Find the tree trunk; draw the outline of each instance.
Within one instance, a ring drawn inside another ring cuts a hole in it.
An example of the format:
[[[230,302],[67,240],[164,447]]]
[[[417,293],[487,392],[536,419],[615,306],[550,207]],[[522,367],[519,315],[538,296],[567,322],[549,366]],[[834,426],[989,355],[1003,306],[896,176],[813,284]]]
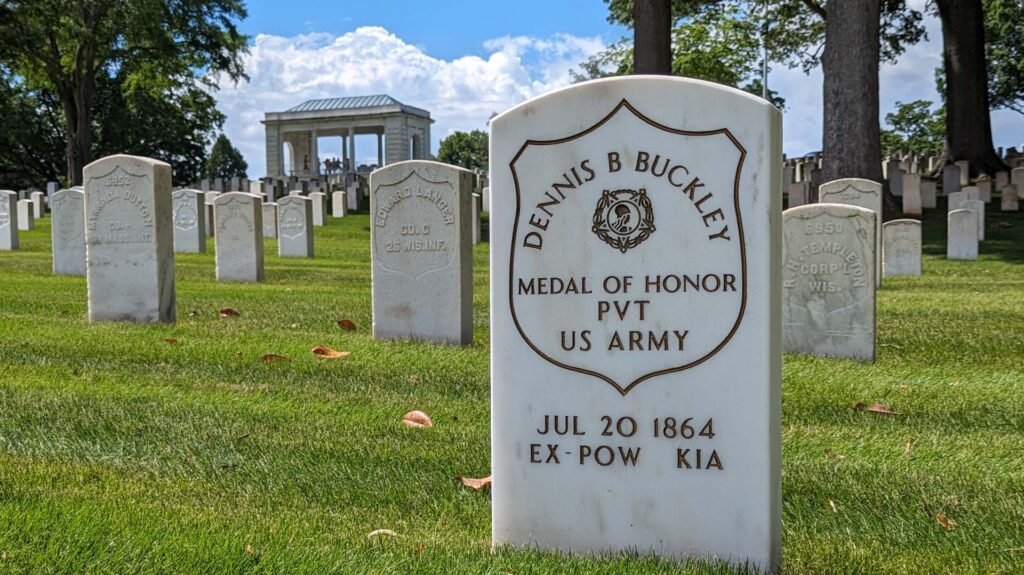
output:
[[[948,161],[968,160],[972,174],[986,173],[992,175],[1007,168],[994,151],[989,113],[987,64],[985,57],[984,16],[981,0],[937,0],[937,4],[943,31],[947,119],[946,124],[946,141],[949,152]]]
[[[880,11],[880,0],[841,0],[827,3],[825,50],[822,56],[823,86],[823,159],[822,182],[843,178],[862,178],[884,183],[882,175],[879,117]],[[886,211],[893,211],[898,205],[888,189],[885,194]]]
[[[651,74],[670,75],[672,66],[671,39],[672,14],[670,0],[635,0],[633,11],[634,21],[634,74]]]

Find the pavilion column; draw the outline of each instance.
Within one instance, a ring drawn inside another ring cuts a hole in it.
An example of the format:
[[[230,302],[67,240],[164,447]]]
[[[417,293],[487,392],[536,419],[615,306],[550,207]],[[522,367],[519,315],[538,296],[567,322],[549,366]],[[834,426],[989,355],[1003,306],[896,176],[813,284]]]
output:
[[[382,167],[384,165],[383,160],[383,133],[378,131],[377,136],[377,156],[378,160],[377,163],[378,167]]]
[[[348,141],[348,150],[350,161],[350,166],[352,171],[355,172],[357,167],[356,160],[356,155],[354,134],[354,130],[349,132]]]
[[[343,162],[342,171],[343,173],[347,172],[347,157],[348,159],[347,135],[343,133],[341,137],[342,143],[342,164]]]
[[[318,151],[318,132],[314,129],[311,133],[311,143],[310,148],[312,157],[310,162],[312,174],[316,175],[320,173],[319,165],[320,166]]]

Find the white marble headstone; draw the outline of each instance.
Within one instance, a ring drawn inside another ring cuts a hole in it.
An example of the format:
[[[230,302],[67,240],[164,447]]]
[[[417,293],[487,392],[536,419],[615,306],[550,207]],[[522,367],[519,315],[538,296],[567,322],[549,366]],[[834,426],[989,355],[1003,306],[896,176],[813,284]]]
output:
[[[788,184],[786,189],[788,201],[786,205],[790,208],[804,205],[808,202],[809,194],[810,182],[805,181]]]
[[[997,191],[1000,190],[1008,184],[1010,183],[1010,172],[1003,170],[996,172],[995,178],[995,188]]]
[[[326,194],[318,191],[309,194],[308,196],[312,203],[313,217],[313,225],[317,227],[322,227],[324,225],[326,206]]]
[[[289,195],[280,199],[277,203],[278,219],[278,252],[280,257],[297,257],[310,258],[314,257],[314,248],[313,225],[312,221],[313,211],[312,201],[308,198],[300,195]]]
[[[921,178],[920,174],[904,174],[902,186],[903,190],[902,205],[902,213],[910,215],[921,215],[923,211],[921,192]],[[877,216],[881,217],[881,212],[876,212]]]
[[[91,321],[132,321],[144,323],[175,321],[175,293],[171,177],[171,169],[168,164],[147,158],[115,154],[93,162],[84,168],[89,316]]]
[[[35,229],[34,202],[30,199],[20,199],[17,203],[18,220],[17,218],[18,229],[22,231],[29,231]]]
[[[936,189],[937,183],[935,179],[929,178],[922,178],[921,183],[921,204],[923,209],[935,209],[937,206],[937,196]]]
[[[978,240],[985,240],[984,230],[985,232],[985,203],[976,199],[968,199],[960,202],[960,209],[967,209],[973,211],[977,215],[978,221]]]
[[[472,343],[472,276],[471,197],[475,175],[468,170],[437,162],[414,160],[390,164],[373,172],[370,177],[373,337],[380,339],[412,339],[459,345]]]
[[[0,190],[0,250],[7,251],[18,249],[19,247],[18,203],[17,192],[8,190]]]
[[[262,207],[263,213],[262,219],[263,221],[263,238],[278,238],[278,227],[277,204],[272,202],[264,202]]]
[[[970,182],[969,160],[959,160],[954,162],[959,169],[959,186],[962,187],[968,186]]]
[[[206,251],[206,229],[207,225],[204,192],[186,189],[173,192],[172,197],[174,232],[174,244],[175,252],[182,253],[202,253]]]
[[[45,215],[46,211],[45,198],[45,193],[40,191],[35,191],[31,193],[30,197],[33,207],[33,215],[35,219],[42,219]]]
[[[815,204],[787,210],[783,213],[783,282],[782,315],[783,350],[787,352],[873,361],[875,356],[875,237],[876,213],[865,208],[839,204]]]
[[[216,232],[215,250],[216,256],[216,276],[219,281],[258,282],[264,280],[264,264],[262,202],[258,196],[240,192],[231,192],[218,197],[214,204]]]
[[[883,210],[883,187],[881,183],[859,178],[844,178],[822,184],[819,188],[819,203],[833,203],[858,206],[872,210],[875,214],[877,223],[881,221]],[[876,287],[881,285],[881,260],[876,258],[875,279]],[[876,226],[875,254],[880,253],[882,237],[880,227]],[[893,171],[901,178],[901,191],[903,182],[910,180],[910,185],[914,184],[914,177],[898,170]],[[911,204],[915,200],[920,201],[919,194],[915,195],[912,188],[909,195]],[[908,202],[906,190],[901,195],[904,206]]]
[[[973,210],[959,209],[948,212],[947,239],[947,259],[956,260],[976,260],[978,256],[978,220],[977,215]]]
[[[965,186],[960,189],[963,200],[980,200],[980,191],[978,187],[974,186]]]
[[[979,199],[987,204],[991,201],[992,180],[986,177],[982,177],[975,182],[975,186],[979,191]]]
[[[492,534],[494,543],[579,553],[653,553],[670,558],[710,557],[767,571],[778,570],[780,559],[780,438],[779,261],[781,114],[762,99],[716,84],[665,76],[629,76],[577,84],[528,101],[491,120],[491,216]]]
[[[1019,200],[1016,185],[1008,184],[1001,189],[1001,211],[1006,212],[1015,212],[1019,210]]]
[[[472,196],[472,244],[475,245],[479,244],[481,240],[481,221],[482,195],[474,193]]]
[[[898,219],[883,223],[883,268],[885,276],[920,276],[922,267],[922,245],[921,222],[913,219]]]
[[[332,213],[332,217],[339,218],[347,217],[348,208],[346,196],[346,191],[336,191],[332,193],[331,201]]]
[[[947,198],[947,212],[955,210],[960,209],[962,202],[966,201],[966,198],[963,192],[958,191],[949,194]]]
[[[943,166],[942,173],[942,194],[947,196],[960,190],[960,169],[957,165],[951,164]]]
[[[86,276],[86,252],[84,192],[68,189],[55,192],[51,198],[51,214],[52,226],[51,230],[53,265],[53,274],[63,275]]]

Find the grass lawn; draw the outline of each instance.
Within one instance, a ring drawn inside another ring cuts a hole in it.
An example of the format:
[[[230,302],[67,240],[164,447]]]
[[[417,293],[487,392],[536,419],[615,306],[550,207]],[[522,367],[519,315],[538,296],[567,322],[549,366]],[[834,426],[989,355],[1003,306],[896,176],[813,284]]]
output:
[[[455,475],[489,475],[487,243],[475,248],[475,344],[463,349],[371,340],[368,216],[360,213],[317,229],[316,260],[280,259],[274,241],[266,241],[266,284],[217,284],[213,253],[177,256],[177,325],[88,324],[85,279],[51,275],[49,218],[22,236],[22,251],[0,253],[0,573],[206,573],[729,573],[725,567],[697,562],[682,566],[646,557],[568,558],[528,551],[490,552],[490,495],[457,485]],[[786,355],[783,388],[783,557],[785,573],[1024,573],[1024,214],[1002,215],[997,204],[990,210],[981,259],[975,263],[945,261],[945,207],[927,216],[923,278],[886,279],[878,298],[878,361],[871,364]],[[433,416],[432,429],[406,429],[400,417],[415,408]],[[344,360],[317,359],[309,350],[319,344],[353,353]],[[900,414],[888,416],[852,409],[857,402],[882,403]],[[399,536],[370,541],[368,532],[392,528]],[[267,352],[289,356],[290,362],[260,362]],[[352,319],[358,330],[342,331],[335,322]],[[223,307],[237,309],[240,317],[219,318]]]

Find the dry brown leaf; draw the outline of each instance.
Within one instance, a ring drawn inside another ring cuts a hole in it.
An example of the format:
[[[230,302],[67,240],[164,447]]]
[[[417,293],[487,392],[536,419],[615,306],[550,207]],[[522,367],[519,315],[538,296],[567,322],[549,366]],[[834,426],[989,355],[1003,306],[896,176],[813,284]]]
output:
[[[842,461],[845,457],[845,456],[836,452],[830,448],[826,448],[824,452],[825,452],[826,456],[838,461]]]
[[[367,536],[368,539],[375,539],[379,537],[397,537],[397,533],[390,529],[378,529],[369,533]]]
[[[245,547],[245,553],[249,555],[253,555],[254,553],[254,549],[252,545],[247,543]]]
[[[889,407],[878,403],[867,404],[859,402],[853,407],[856,409],[873,413],[888,415],[899,415],[899,413],[894,411]]]
[[[322,345],[317,345],[312,350],[313,354],[320,358],[329,359],[341,359],[347,357],[352,352],[342,351],[337,351]]]
[[[941,511],[936,514],[935,519],[943,528],[947,530],[951,530],[955,528],[957,524],[955,520],[948,518],[944,512]]]
[[[457,476],[456,479],[462,483],[466,487],[478,491],[490,486],[492,483],[492,476],[488,476],[483,478],[471,478],[463,476]]]
[[[913,438],[909,438],[905,443],[904,454],[908,456],[911,452],[917,441],[917,439]]]
[[[230,307],[226,307],[219,310],[220,317],[236,317],[240,316],[240,312]]]
[[[429,428],[433,425],[430,417],[426,413],[416,410],[415,411],[411,411],[405,414],[402,421],[405,426],[417,428]]]
[[[241,351],[235,351],[234,353],[236,357],[242,357],[242,355],[243,355]]]
[[[170,345],[174,345],[179,343],[177,339],[173,338],[164,338],[165,342]]]
[[[417,376],[415,375],[410,375],[408,379],[408,382],[412,385],[417,385],[419,384],[419,380]]]
[[[188,317],[195,317],[199,315],[199,311],[197,310],[193,310],[188,313]]]
[[[260,357],[260,362],[287,362],[291,361],[289,357],[277,354],[268,353]]]
[[[220,469],[233,469],[237,467],[237,464],[233,463],[224,463],[220,464]]]
[[[337,321],[338,326],[343,330],[352,331],[357,329],[356,324],[352,321],[347,319],[343,319]]]
[[[233,439],[233,443],[237,443],[243,441],[251,436],[251,433],[245,433]]]
[[[836,504],[833,500],[829,499],[829,504],[833,512],[835,513],[839,512]]]

